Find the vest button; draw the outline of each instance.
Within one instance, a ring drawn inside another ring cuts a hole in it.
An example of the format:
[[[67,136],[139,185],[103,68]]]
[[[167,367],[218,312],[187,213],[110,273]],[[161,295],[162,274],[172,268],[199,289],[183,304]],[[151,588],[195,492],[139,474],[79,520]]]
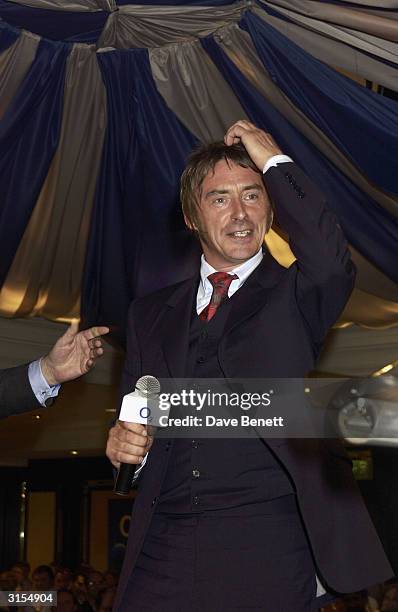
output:
[[[193,504],[195,505],[199,505],[200,501],[199,497],[198,496],[194,496],[192,502],[193,500]]]
[[[207,331],[203,331],[200,335],[200,339],[203,340],[207,339],[208,335],[208,332]]]
[[[193,469],[192,472],[192,476],[195,478],[199,478],[200,476],[200,471],[197,469]]]
[[[205,357],[203,356],[201,356],[197,358],[197,363],[201,364],[205,362]]]
[[[192,440],[191,443],[193,448],[196,449],[197,449],[199,445],[197,441],[198,440]]]
[[[152,501],[151,504],[153,506],[156,504],[157,498],[156,496]]]

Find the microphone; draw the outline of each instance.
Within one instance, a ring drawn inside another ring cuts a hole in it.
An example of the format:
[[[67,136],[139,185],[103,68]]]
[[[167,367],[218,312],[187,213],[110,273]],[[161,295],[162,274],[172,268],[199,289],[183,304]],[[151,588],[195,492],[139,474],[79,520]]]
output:
[[[151,429],[152,434],[159,424],[159,417],[156,400],[159,396],[160,390],[160,384],[157,378],[147,375],[139,378],[136,383],[135,390],[131,393],[127,394],[123,398],[119,419],[126,422],[147,424]],[[115,494],[124,496],[129,494],[137,465],[121,463],[118,472],[114,489]]]

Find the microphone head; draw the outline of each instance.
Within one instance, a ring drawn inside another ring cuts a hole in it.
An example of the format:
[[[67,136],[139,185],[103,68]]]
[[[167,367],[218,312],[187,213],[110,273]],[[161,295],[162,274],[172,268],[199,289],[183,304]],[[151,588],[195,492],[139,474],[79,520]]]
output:
[[[140,392],[144,396],[156,395],[160,393],[160,384],[157,378],[150,375],[146,375],[139,378],[136,383],[136,390]]]

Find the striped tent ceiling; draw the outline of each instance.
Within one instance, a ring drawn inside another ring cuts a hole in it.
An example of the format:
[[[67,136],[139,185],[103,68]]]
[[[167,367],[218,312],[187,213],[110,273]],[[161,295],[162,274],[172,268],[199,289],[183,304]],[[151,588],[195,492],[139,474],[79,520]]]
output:
[[[0,211],[0,239],[4,250],[1,267],[0,316],[13,317],[40,315],[53,320],[67,320],[83,312],[86,318],[122,326],[130,298],[187,276],[188,268],[180,263],[186,244],[176,255],[172,240],[184,231],[168,221],[178,214],[178,179],[186,154],[194,143],[220,139],[231,122],[246,116],[276,135],[288,153],[306,168],[325,191],[346,232],[358,270],[357,285],[339,325],[357,324],[369,327],[386,327],[398,324],[398,268],[393,258],[398,256],[398,174],[396,137],[398,130],[398,0],[338,1],[290,0],[156,4],[136,4],[106,0],[0,0],[0,189],[3,195]],[[294,260],[282,229],[275,227],[267,238],[269,249],[284,266]],[[131,160],[143,159],[132,171]],[[114,222],[120,234],[109,231]],[[106,264],[107,258],[114,264],[110,271]]]

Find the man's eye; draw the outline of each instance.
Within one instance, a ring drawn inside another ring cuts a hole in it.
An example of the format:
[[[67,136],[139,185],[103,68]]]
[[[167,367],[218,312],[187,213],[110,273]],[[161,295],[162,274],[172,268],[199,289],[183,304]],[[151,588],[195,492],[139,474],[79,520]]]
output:
[[[217,198],[212,202],[217,205],[221,205],[225,203],[226,201],[226,199],[222,197],[218,197],[220,198]]]
[[[252,192],[245,195],[245,199],[250,201],[253,200],[257,200],[258,198],[258,194],[256,192]]]

